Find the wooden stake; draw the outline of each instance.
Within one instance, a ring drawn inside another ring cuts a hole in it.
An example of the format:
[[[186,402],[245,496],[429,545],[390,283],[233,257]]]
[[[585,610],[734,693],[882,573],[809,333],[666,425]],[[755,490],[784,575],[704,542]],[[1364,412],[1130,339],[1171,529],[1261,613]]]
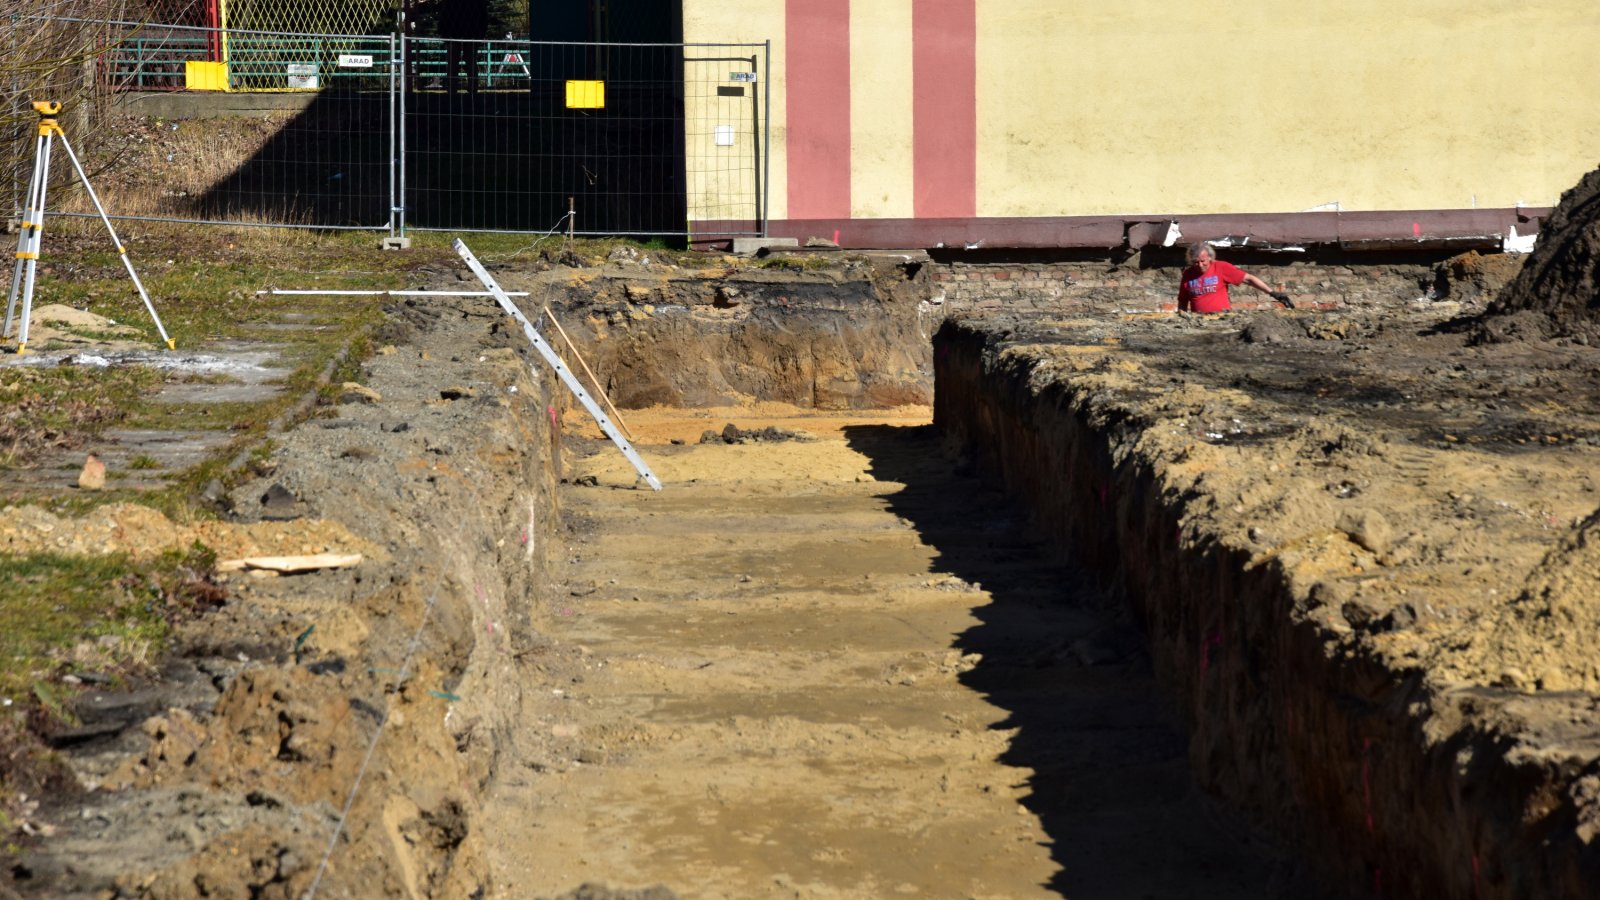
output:
[[[613,405],[599,381],[587,365],[581,354],[548,307],[543,306],[543,315],[552,323],[565,344],[571,351],[581,367],[594,386],[596,392],[604,402],[606,406],[629,440],[637,440],[617,410]]]

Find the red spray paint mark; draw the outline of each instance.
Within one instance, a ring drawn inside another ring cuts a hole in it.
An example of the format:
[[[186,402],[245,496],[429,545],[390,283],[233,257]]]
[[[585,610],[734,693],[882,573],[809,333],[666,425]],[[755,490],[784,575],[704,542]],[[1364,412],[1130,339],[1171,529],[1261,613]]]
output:
[[[528,529],[524,528],[521,532],[521,546],[527,546],[529,539]]]
[[[558,428],[558,415],[554,405],[548,405],[547,410],[552,428]]]
[[[840,229],[835,229],[833,236],[833,243],[838,245],[840,241]]]
[[[1414,237],[1420,239],[1421,234],[1421,230],[1420,223],[1414,222],[1413,225],[1413,233]]]
[[[1102,484],[1099,489],[1099,500],[1102,511],[1108,510],[1109,489],[1109,485]]]

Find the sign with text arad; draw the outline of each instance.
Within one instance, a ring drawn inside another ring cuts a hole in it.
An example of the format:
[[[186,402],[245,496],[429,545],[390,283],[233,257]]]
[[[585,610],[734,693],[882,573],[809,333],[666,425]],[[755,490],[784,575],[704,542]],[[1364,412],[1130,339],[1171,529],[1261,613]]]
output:
[[[753,72],[732,72],[729,77],[729,81],[736,82],[742,82],[753,83],[757,81],[757,73]]]
[[[364,54],[340,54],[338,58],[338,65],[342,68],[373,68],[373,56]]]

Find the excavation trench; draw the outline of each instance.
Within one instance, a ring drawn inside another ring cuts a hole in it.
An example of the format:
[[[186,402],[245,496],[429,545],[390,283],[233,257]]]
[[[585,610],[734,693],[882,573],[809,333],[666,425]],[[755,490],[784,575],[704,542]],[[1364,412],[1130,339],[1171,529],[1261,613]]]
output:
[[[102,698],[124,725],[73,749],[78,776],[102,787],[61,803],[58,835],[11,874],[20,891],[42,895],[208,896],[241,886],[255,896],[562,896],[585,885],[691,896],[1584,896],[1594,880],[1592,691],[1584,661],[1527,663],[1522,688],[1471,646],[1565,524],[1589,514],[1596,410],[1576,409],[1591,369],[1551,348],[1503,359],[1449,341],[1443,308],[1392,307],[1435,279],[1424,265],[1306,272],[1325,311],[1203,321],[1158,317],[1170,271],[1019,263],[979,267],[894,256],[817,266],[684,273],[631,257],[599,269],[497,270],[505,287],[530,291],[529,317],[557,316],[615,399],[666,490],[650,492],[486,300],[395,304],[361,380],[370,388],[287,434],[228,499],[230,521],[262,541],[278,520],[324,523],[294,532],[305,552],[359,545],[367,558],[358,569],[235,583],[236,600],[188,632],[163,694]],[[1472,456],[1542,434],[1544,397],[1566,397],[1570,440],[1538,441],[1510,463]],[[1463,410],[1452,404],[1493,388],[1497,402]]]
[[[1600,676],[1583,653],[1544,655],[1535,611],[1505,603],[1531,574],[1547,594],[1583,564],[1595,486],[1589,478],[1596,410],[1573,404],[1598,374],[1582,346],[1485,349],[1465,343],[1450,316],[1479,307],[1515,268],[1471,255],[1444,263],[1319,261],[1280,265],[1303,308],[1214,319],[1148,317],[1166,302],[1171,272],[1004,261],[986,267],[916,263],[834,276],[830,291],[769,282],[678,292],[613,285],[562,300],[619,393],[655,384],[651,398],[703,409],[671,435],[686,444],[657,451],[668,471],[681,462],[681,501],[605,493],[590,501],[601,546],[574,551],[610,610],[570,639],[709,673],[725,665],[699,648],[715,643],[737,672],[781,670],[780,691],[744,680],[693,688],[613,671],[594,699],[654,741],[682,715],[707,726],[680,761],[658,770],[650,752],[631,756],[643,777],[679,785],[653,805],[591,773],[578,777],[596,807],[672,818],[651,837],[636,829],[567,827],[559,859],[604,860],[560,871],[732,895],[761,886],[843,893],[1058,890],[1073,896],[1314,893],[1408,897],[1584,896],[1596,880],[1592,689]],[[868,393],[818,390],[822,384],[920,384],[895,358],[937,375],[932,433],[862,423],[837,427],[866,468],[815,474],[780,451],[744,459],[739,448],[693,443],[698,425],[769,423],[737,403],[766,395],[738,379],[770,323],[784,326],[762,375],[789,400],[840,411],[872,405]],[[963,815],[938,805],[965,755],[958,734],[976,720],[1006,739],[991,750],[1034,830],[1014,837],[1039,847],[1016,879],[962,866],[963,851],[994,860],[977,807],[959,842],[925,830]],[[840,473],[893,513],[925,560],[864,571],[859,535],[808,508]],[[828,837],[809,865],[795,857],[804,832],[733,828],[754,850],[743,856],[699,844],[737,803],[675,774],[706,760],[747,787],[744,810],[780,809]],[[900,587],[909,570],[979,594],[908,629],[883,619],[883,608],[938,609],[920,594],[861,589],[857,579]],[[928,725],[878,711],[919,706],[924,688],[963,719],[951,754],[898,744]],[[853,756],[787,774],[821,744],[807,718],[871,724]],[[924,643],[896,644],[913,633],[933,642],[956,672],[894,684]],[[858,647],[868,673],[852,702],[817,703],[848,692],[827,660]],[[696,369],[655,364],[684,358],[685,335],[705,335],[711,379],[675,384]],[[1190,779],[1293,847],[1272,844],[1189,790]],[[818,796],[859,811],[866,776],[894,813],[824,814]],[[641,595],[620,572],[681,583],[683,594]],[[744,483],[755,487],[759,519],[723,518]],[[868,822],[881,852],[840,844]],[[600,485],[620,484],[627,470],[599,462]],[[828,540],[793,541],[791,527],[844,543],[842,558]],[[902,826],[925,829],[901,846],[884,838]],[[807,812],[782,805],[804,784]],[[984,483],[1005,488],[1017,507],[985,494]],[[1542,416],[1561,397],[1559,426]],[[768,514],[786,536],[763,533]]]

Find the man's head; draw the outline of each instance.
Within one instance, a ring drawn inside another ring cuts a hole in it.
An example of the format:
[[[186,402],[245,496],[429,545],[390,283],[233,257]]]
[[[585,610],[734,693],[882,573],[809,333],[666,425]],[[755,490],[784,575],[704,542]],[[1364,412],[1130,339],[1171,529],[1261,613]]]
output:
[[[1191,265],[1198,266],[1202,273],[1208,269],[1215,258],[1214,249],[1207,243],[1202,241],[1194,243],[1188,246],[1186,254],[1187,262]]]

